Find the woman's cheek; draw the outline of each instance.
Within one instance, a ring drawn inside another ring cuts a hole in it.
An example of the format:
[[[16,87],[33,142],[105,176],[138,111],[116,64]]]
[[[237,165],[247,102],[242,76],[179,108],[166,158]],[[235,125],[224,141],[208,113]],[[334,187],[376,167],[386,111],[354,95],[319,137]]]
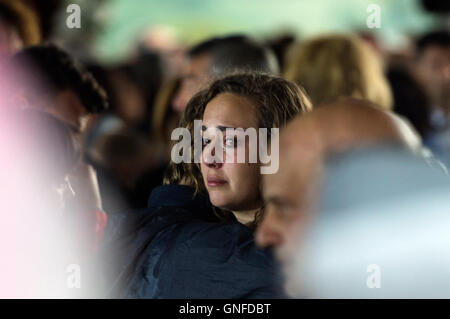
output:
[[[239,146],[232,148],[226,148],[224,151],[224,162],[232,164],[233,163],[239,163],[238,158],[238,154],[243,150],[239,150]]]

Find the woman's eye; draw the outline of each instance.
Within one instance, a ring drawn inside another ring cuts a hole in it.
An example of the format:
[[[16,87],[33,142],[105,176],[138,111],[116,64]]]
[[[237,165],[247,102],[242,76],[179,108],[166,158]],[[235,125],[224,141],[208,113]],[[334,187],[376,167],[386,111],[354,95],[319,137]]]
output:
[[[236,147],[237,145],[236,146],[237,139],[235,138],[226,138],[224,143],[226,147]]]
[[[211,140],[208,138],[202,138],[202,145],[205,146],[210,143]]]

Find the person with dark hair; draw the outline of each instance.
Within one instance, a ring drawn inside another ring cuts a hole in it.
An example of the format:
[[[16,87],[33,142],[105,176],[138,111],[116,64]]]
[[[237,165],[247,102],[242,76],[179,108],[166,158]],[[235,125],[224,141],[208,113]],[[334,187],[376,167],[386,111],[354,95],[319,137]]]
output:
[[[430,133],[425,137],[424,142],[436,155],[442,159],[444,163],[450,164],[450,123],[449,119],[450,107],[450,33],[447,31],[435,31],[425,35],[418,40],[416,45],[417,49],[416,56],[416,70],[426,90],[431,102],[431,129]]]
[[[450,35],[448,31],[437,31],[426,34],[417,41],[417,50],[416,54],[417,60],[417,69],[430,96],[435,107],[440,108],[443,112],[447,113],[450,108]]]
[[[279,65],[280,71],[283,74],[285,70],[285,60],[287,52],[292,44],[297,40],[294,34],[290,32],[286,33],[283,33],[271,39],[266,44],[271,48],[275,55],[277,59]]]
[[[66,123],[78,132],[85,131],[88,115],[101,112],[108,108],[106,93],[90,73],[85,70],[82,64],[77,61],[66,52],[53,44],[45,44],[26,48],[12,57],[11,62],[18,74],[16,85],[25,89],[22,92],[26,100],[33,100],[33,106],[52,114]]]
[[[259,170],[263,166],[261,158],[256,162],[237,163],[230,160],[228,151],[224,163],[194,163],[172,163],[166,177],[165,184],[154,189],[150,197],[147,209],[141,212],[135,219],[122,219],[120,229],[104,250],[106,259],[101,260],[110,267],[102,267],[102,272],[113,284],[107,289],[111,297],[142,298],[275,298],[281,296],[277,279],[277,267],[270,252],[257,249],[254,243],[253,232],[263,214],[263,205],[260,194],[260,179]],[[283,126],[294,116],[309,111],[312,106],[301,88],[295,84],[278,77],[254,73],[230,75],[216,81],[191,99],[179,125],[193,132],[195,120],[203,119],[205,125],[213,127],[218,123],[228,127],[265,128],[269,130]],[[233,150],[242,149],[247,153],[254,145],[243,144],[238,142]],[[210,179],[212,175],[222,177],[224,182],[214,184]],[[204,156],[211,145],[204,134]],[[225,140],[217,143],[229,145]],[[222,109],[222,113],[217,113],[218,108]],[[191,146],[197,142],[190,140]]]
[[[130,66],[131,76],[136,85],[144,95],[145,107],[144,116],[142,117],[139,129],[148,134],[151,130],[152,118],[154,103],[158,92],[163,82],[164,73],[162,57],[158,54],[153,52],[143,52],[138,56],[136,61]]]
[[[231,36],[214,38],[204,41],[190,49],[187,55],[187,63],[182,75],[182,82],[180,88],[173,101],[173,106],[178,112],[182,112],[185,108],[190,98],[196,93],[205,87],[218,77],[235,72],[241,71],[242,72],[248,71],[274,74],[279,74],[279,67],[274,53],[267,47],[243,35],[233,35]]]
[[[422,85],[415,78],[408,68],[399,65],[397,66],[392,65],[387,72],[387,78],[390,84],[393,95],[393,111],[398,114],[403,116],[408,119],[421,136],[423,138],[428,135],[430,128],[430,109],[431,111],[430,101],[426,92]]]

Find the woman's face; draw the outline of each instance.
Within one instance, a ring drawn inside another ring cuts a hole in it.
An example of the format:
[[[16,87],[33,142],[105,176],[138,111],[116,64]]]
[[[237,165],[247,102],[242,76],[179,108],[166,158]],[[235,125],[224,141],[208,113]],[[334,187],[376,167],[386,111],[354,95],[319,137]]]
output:
[[[204,148],[202,153],[201,170],[204,182],[209,193],[210,199],[214,206],[232,211],[243,211],[257,209],[261,206],[260,189],[260,162],[249,163],[249,139],[245,138],[239,143],[237,138],[227,137],[224,128],[254,128],[258,133],[258,124],[254,104],[247,98],[229,93],[221,93],[207,104],[203,117],[202,135]],[[223,153],[223,163],[213,160],[216,148]],[[245,153],[245,163],[238,163],[237,155],[239,151]],[[222,141],[216,135],[216,131],[221,131],[223,136]],[[219,147],[215,147],[215,143],[219,143]],[[245,134],[237,133],[237,135],[243,136]]]

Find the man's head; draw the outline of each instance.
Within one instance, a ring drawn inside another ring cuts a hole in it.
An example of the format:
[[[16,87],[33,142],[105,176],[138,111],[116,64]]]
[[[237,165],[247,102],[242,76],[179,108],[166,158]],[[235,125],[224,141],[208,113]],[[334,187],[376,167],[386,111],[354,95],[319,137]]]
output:
[[[84,131],[86,115],[100,112],[107,108],[106,93],[89,72],[88,72],[66,52],[53,45],[40,45],[27,48],[13,56],[12,64],[17,76],[16,86],[20,95],[32,105],[59,118],[77,131]]]
[[[276,74],[278,73],[278,65],[274,54],[267,47],[263,46],[244,36],[230,36],[222,38],[214,38],[203,42],[197,45],[190,50],[187,55],[187,62],[183,71],[181,87],[175,97],[173,104],[176,111],[181,112],[185,109],[187,103],[193,95],[208,85],[215,79],[230,73],[241,71],[249,71]]]
[[[447,288],[449,284],[448,267],[450,256],[447,248],[450,243],[448,232],[450,225],[448,212],[450,203],[448,194],[450,189],[448,175],[422,158],[394,145],[380,145],[336,154],[328,158],[325,165],[325,172],[320,191],[320,204],[314,218],[298,241],[288,265],[284,264],[285,290],[290,297],[303,298],[448,298],[450,292]]]
[[[417,41],[417,64],[418,72],[433,102],[434,103],[445,110],[450,107],[450,33],[447,31],[437,31],[425,35]]]
[[[361,100],[346,99],[335,103],[318,108],[294,120],[281,132],[280,141],[280,163],[278,173],[270,175],[264,175],[263,188],[263,195],[266,205],[264,218],[257,232],[257,243],[262,247],[275,246],[278,255],[283,261],[293,250],[298,238],[315,209],[324,160],[332,153],[340,152],[363,146],[368,146],[384,142],[397,142],[411,149],[418,149],[420,145],[420,139],[407,124],[394,114],[381,110],[369,102]]]

